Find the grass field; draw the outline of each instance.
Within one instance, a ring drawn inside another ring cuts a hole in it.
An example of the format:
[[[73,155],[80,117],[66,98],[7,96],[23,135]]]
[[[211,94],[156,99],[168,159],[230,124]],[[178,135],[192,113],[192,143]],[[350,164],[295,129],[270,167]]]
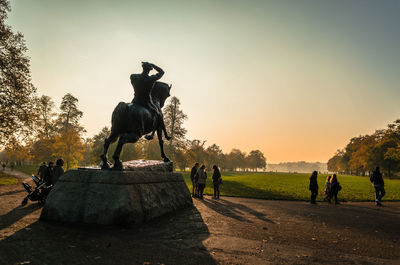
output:
[[[266,199],[287,200],[310,200],[310,191],[308,190],[309,182],[309,174],[293,173],[244,173],[222,172],[223,185],[220,187],[221,195],[238,197],[242,197]],[[338,180],[342,188],[338,196],[339,200],[346,201],[370,201],[374,200],[374,189],[368,177],[364,177],[344,175],[338,175]],[[386,195],[383,200],[400,200],[400,180],[395,180],[385,179],[385,185]],[[317,200],[323,200],[323,193],[325,186],[325,180],[327,175],[321,174],[318,177],[319,193]],[[212,173],[208,171],[208,177],[205,192],[205,194],[213,195],[212,178],[211,180]],[[184,178],[191,192],[192,186],[189,172],[184,172]]]
[[[15,170],[23,172],[29,175],[35,174],[33,175],[37,174],[38,169],[40,165],[22,165],[20,166],[15,166],[14,168]]]
[[[232,172],[222,172],[223,184],[221,187],[221,196],[228,196],[266,199],[287,200],[309,200],[310,196],[310,191],[308,190],[309,180],[309,174],[295,173],[254,173]],[[338,175],[338,180],[343,188],[339,193],[339,199],[343,201],[370,201],[374,200],[374,190],[370,182],[368,177],[364,177],[345,175]],[[385,185],[386,195],[383,200],[400,200],[400,180],[385,179]],[[16,166],[15,170],[21,171],[28,174],[36,174],[39,165],[24,165],[22,166]],[[323,200],[323,193],[325,185],[326,174],[321,174],[318,176],[319,192],[318,201]],[[213,172],[208,172],[208,176],[205,194],[212,195],[213,191],[211,176]],[[185,180],[190,190],[193,189],[188,172],[183,172]]]
[[[11,175],[5,173],[1,171],[0,172],[0,185],[6,185],[17,184],[18,182],[17,178],[16,178]]]

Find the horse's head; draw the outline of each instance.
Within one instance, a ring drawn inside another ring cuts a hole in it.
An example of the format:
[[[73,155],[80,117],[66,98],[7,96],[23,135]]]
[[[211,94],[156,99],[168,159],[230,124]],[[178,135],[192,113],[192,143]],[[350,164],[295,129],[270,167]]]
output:
[[[170,95],[170,90],[172,86],[162,82],[156,82],[152,90],[151,96],[152,96],[153,101],[155,101],[159,102],[161,108],[163,107],[166,100]]]

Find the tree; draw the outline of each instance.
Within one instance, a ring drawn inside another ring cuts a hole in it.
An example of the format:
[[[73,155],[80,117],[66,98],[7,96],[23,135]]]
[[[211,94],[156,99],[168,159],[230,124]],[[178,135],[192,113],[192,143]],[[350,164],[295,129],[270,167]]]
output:
[[[83,112],[79,110],[77,106],[78,101],[79,100],[69,93],[62,98],[62,101],[60,107],[60,113],[57,122],[60,130],[68,131],[69,129],[73,129],[78,132],[83,132],[84,128],[80,126],[79,121],[83,114]]]
[[[365,176],[365,173],[368,169],[368,155],[369,155],[368,151],[372,149],[376,143],[376,140],[374,135],[364,135],[366,136],[361,136],[352,139],[353,141],[353,149],[350,155],[349,156],[350,158],[348,162],[350,171],[355,174]]]
[[[55,142],[55,136],[47,138],[48,137],[42,137],[33,142],[32,147],[30,153],[32,156],[34,162],[36,163],[43,162],[54,161],[56,157],[54,156],[53,151],[53,146]]]
[[[92,137],[92,144],[91,153],[92,159],[99,159],[100,155],[103,154],[104,143],[105,139],[109,136],[111,131],[110,130],[108,127],[103,127],[100,132]],[[112,158],[111,157],[112,151],[112,146],[110,146],[108,154],[108,159]]]
[[[49,96],[43,95],[41,97],[36,99],[36,107],[39,115],[37,125],[39,127],[38,131],[39,135],[39,137],[43,137],[49,138],[55,133],[54,122],[54,118],[56,115],[55,109],[55,105],[51,98]]]
[[[207,162],[207,157],[208,155],[206,151],[204,146],[206,141],[203,141],[196,139],[192,140],[188,140],[187,143],[187,149],[191,151],[195,156],[195,161],[201,163],[199,164],[205,163],[206,160]]]
[[[99,164],[100,161],[99,156],[95,157],[94,155],[93,157],[93,139],[91,138],[85,138],[83,142],[84,150],[82,159],[79,161],[79,165],[86,166],[90,166],[94,165]]]
[[[344,161],[344,150],[337,150],[335,154],[332,158],[328,160],[327,167],[328,167],[328,171],[332,172],[336,172],[343,173],[346,167],[346,163]]]
[[[18,166],[19,165],[26,161],[27,161],[31,158],[29,150],[31,145],[27,144],[23,145],[18,141],[12,141],[5,149],[8,160],[16,162]]]
[[[265,168],[266,166],[266,159],[263,153],[259,150],[254,150],[250,152],[246,158],[247,162],[248,160],[247,164],[250,168],[256,171],[257,171],[258,168]]]
[[[85,151],[85,147],[79,132],[73,129],[64,130],[59,133],[55,138],[53,146],[53,156],[57,158],[62,158],[65,163],[66,169],[69,169],[78,166],[79,161],[83,159],[83,155]]]
[[[187,167],[189,167],[193,165],[195,163],[196,159],[196,155],[191,149],[181,148],[183,149],[178,149],[176,152],[175,160],[177,165],[181,170],[185,171]]]
[[[168,105],[164,107],[163,113],[164,117],[165,125],[171,139],[168,145],[175,148],[184,146],[185,137],[187,130],[183,126],[183,122],[187,119],[187,115],[183,113],[183,112],[180,108],[180,100],[176,97],[172,97]]]
[[[381,166],[384,171],[386,171],[388,176],[391,177],[393,173],[400,171],[399,147],[400,145],[400,118],[392,123],[388,124],[386,129],[377,130],[371,135],[360,136],[352,138],[346,146],[344,150],[339,150],[328,162],[328,170],[336,172],[365,175],[366,171],[370,172],[377,166]]]
[[[244,170],[246,167],[246,154],[240,150],[238,149],[232,149],[232,150],[227,156],[227,160],[228,168],[232,170],[240,169]]]
[[[11,10],[8,0],[0,0],[0,145],[4,145],[12,138],[20,138],[23,136],[29,135],[36,116],[34,109],[35,97],[36,90],[31,82],[29,58],[25,55],[27,48],[22,34],[13,32],[10,26],[6,25],[7,13]]]
[[[394,139],[388,138],[378,143],[374,146],[370,152],[369,159],[370,164],[379,165],[386,171],[389,178],[392,176],[392,172],[399,169],[399,161],[397,157],[396,151],[398,147],[398,143]]]
[[[213,144],[206,149],[207,156],[206,157],[206,163],[209,169],[210,168],[215,164],[218,165],[220,165],[222,158],[223,153],[221,149],[218,145],[214,144]]]

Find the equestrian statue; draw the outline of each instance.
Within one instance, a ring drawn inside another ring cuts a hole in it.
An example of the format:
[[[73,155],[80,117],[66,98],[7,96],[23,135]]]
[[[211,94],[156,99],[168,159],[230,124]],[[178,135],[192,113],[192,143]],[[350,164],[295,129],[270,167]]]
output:
[[[161,68],[153,64],[146,62],[142,62],[143,71],[139,74],[132,74],[130,78],[135,94],[134,98],[131,103],[120,102],[113,111],[111,123],[112,123],[111,132],[109,137],[105,139],[104,146],[104,151],[101,156],[102,162],[102,169],[109,169],[111,166],[107,159],[107,153],[110,144],[114,142],[119,138],[117,146],[113,155],[114,164],[112,169],[121,170],[123,169],[122,161],[119,159],[122,148],[125,143],[135,143],[144,135],[147,140],[152,140],[156,131],[161,151],[161,156],[165,162],[170,161],[163,151],[163,132],[166,139],[170,139],[166,131],[163,118],[162,109],[166,100],[170,95],[171,86],[158,80],[163,76],[164,72]],[[153,75],[149,75],[150,71],[154,69],[157,73]]]

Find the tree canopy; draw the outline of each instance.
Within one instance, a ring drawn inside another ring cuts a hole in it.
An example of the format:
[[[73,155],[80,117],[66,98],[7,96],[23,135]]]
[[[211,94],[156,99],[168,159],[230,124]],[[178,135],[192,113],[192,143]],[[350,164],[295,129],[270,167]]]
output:
[[[31,82],[30,67],[30,62],[29,58],[26,54],[27,48],[22,34],[18,32],[14,33],[11,28],[5,22],[7,18],[7,13],[11,10],[8,1],[4,0],[0,0],[0,145],[5,145],[11,139],[15,138],[19,139],[27,135],[31,130],[34,123],[36,113],[34,110],[36,89]]]

